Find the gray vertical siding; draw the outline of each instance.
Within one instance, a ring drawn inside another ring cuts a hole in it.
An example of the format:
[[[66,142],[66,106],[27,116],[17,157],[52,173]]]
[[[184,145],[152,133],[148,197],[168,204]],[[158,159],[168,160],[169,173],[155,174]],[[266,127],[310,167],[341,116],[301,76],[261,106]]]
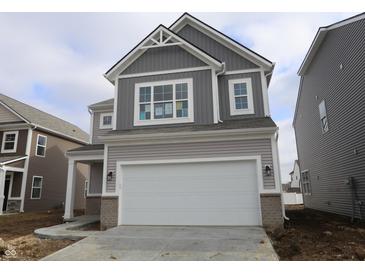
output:
[[[126,129],[130,129],[134,128],[133,124],[134,116],[134,102],[135,84],[138,83],[150,82],[176,79],[193,78],[194,112],[194,124],[208,124],[213,123],[213,114],[212,85],[211,70],[205,70],[203,71],[199,71],[179,73],[131,78],[119,79],[118,90],[117,130]]]
[[[109,135],[107,134],[113,129],[100,129],[100,118],[102,113],[108,113],[113,112],[113,107],[111,106],[110,110],[108,110],[101,112],[94,112],[93,125],[92,131],[93,129],[92,137],[92,143],[95,144],[99,144],[104,143],[98,138],[101,136]]]
[[[186,68],[204,66],[208,66],[206,64],[180,47],[181,46],[170,46],[168,47],[153,48],[147,50],[125,70],[120,74],[128,74],[148,72]]]
[[[11,122],[15,122],[20,121],[18,122],[24,121],[17,116],[4,107],[5,106],[0,105],[0,123]]]
[[[218,83],[219,88],[219,92],[220,110],[221,120],[226,120],[247,118],[258,117],[264,117],[264,107],[262,93],[261,77],[259,71],[254,73],[247,73],[243,74],[227,75],[219,76]],[[253,101],[254,109],[255,113],[246,115],[237,115],[231,116],[230,113],[229,88],[228,84],[228,80],[235,79],[240,79],[243,78],[250,78],[252,82]]]
[[[109,182],[107,182],[107,192],[115,192],[116,161],[137,160],[176,159],[193,158],[218,157],[243,156],[261,155],[263,174],[265,166],[274,164],[272,160],[271,139],[258,139],[256,140],[224,141],[215,142],[170,144],[158,145],[119,146],[112,146],[108,147],[108,157],[107,170],[113,172],[113,179]],[[263,176],[265,189],[275,189],[274,173],[270,176]]]
[[[365,19],[331,31],[327,35],[308,70],[302,79],[297,111],[297,117],[294,123],[299,159],[301,170],[309,169],[310,173],[312,189],[312,196],[304,195],[305,207],[351,216],[352,212],[352,196],[350,186],[344,183],[349,176],[354,177],[357,187],[358,199],[365,203],[365,88]],[[323,135],[321,130],[318,104],[324,99],[326,103],[329,131]],[[356,205],[356,216],[360,217],[360,206]],[[362,206],[362,217],[365,218],[365,206]],[[340,64],[344,66],[340,70]]]
[[[103,167],[103,163],[94,163],[90,165],[90,169],[89,188],[89,193],[92,194],[101,194],[102,192],[102,183]]]
[[[237,70],[244,69],[257,68],[258,66],[250,61],[244,58],[240,55],[224,46],[215,40],[209,37],[193,27],[189,25],[184,26],[178,33],[178,34],[196,46],[202,49],[213,56],[217,58],[218,60],[226,62],[226,66],[227,70]]]

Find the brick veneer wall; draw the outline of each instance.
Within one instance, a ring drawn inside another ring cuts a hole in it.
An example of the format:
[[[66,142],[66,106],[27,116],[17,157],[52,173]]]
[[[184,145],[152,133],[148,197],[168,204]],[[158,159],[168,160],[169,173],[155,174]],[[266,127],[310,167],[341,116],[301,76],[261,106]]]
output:
[[[101,210],[100,215],[101,229],[104,230],[118,225],[118,197],[102,197],[101,200]]]
[[[85,214],[88,215],[98,215],[100,214],[101,206],[101,197],[87,197],[86,200],[86,205]]]
[[[263,226],[272,228],[281,227],[283,226],[282,205],[281,202],[281,194],[262,194],[260,195],[261,201],[261,206],[262,216]]]

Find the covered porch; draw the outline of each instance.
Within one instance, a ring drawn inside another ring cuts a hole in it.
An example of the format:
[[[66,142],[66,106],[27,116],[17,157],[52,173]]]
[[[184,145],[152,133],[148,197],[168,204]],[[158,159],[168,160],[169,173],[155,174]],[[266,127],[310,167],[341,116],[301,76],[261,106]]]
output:
[[[66,153],[68,160],[68,169],[67,184],[65,206],[64,220],[71,220],[74,216],[74,210],[76,186],[77,164],[85,164],[89,166],[89,170],[88,177],[85,183],[85,189],[84,191],[86,200],[85,215],[99,215],[100,213],[103,177],[104,159],[104,145],[89,145],[71,150]]]
[[[28,157],[26,156],[13,156],[11,157],[1,157],[0,160],[0,215],[6,213],[22,212],[24,207],[24,197],[25,193],[26,181],[25,162]]]

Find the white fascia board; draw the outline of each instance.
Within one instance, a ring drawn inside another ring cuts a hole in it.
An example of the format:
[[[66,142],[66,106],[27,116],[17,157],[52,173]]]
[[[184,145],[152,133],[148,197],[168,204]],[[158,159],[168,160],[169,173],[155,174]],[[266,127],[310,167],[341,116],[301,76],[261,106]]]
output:
[[[221,69],[222,63],[212,57],[183,39],[165,27],[161,25],[152,33],[148,36],[133,50],[126,56],[115,65],[113,69],[112,69],[104,75],[109,81],[113,83],[120,73],[123,71],[147,50],[142,48],[152,37],[162,30],[167,33],[182,44],[180,46],[184,49],[198,58],[204,62],[217,68],[215,69]]]
[[[194,18],[188,14],[185,14],[169,28],[175,32],[177,32],[180,30],[186,25],[190,23],[194,27],[201,31],[208,36],[213,39],[234,51],[243,57],[251,61],[257,65],[264,68],[265,70],[269,70],[272,68],[273,64],[261,57],[257,54],[248,50],[242,46],[223,35],[211,27],[209,27]]]

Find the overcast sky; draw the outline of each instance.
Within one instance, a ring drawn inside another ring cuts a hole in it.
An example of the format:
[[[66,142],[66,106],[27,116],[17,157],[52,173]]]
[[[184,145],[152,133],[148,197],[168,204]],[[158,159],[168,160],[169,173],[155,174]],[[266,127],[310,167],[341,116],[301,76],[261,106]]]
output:
[[[113,87],[102,75],[116,62],[159,24],[168,26],[182,14],[180,13],[17,13],[0,13],[0,92],[17,99],[76,124],[86,131],[89,132],[89,116],[86,105],[113,97]],[[272,116],[280,129],[279,147],[283,183],[289,180],[289,173],[297,156],[293,131],[291,126],[298,88],[299,78],[296,73],[319,27],[336,22],[352,15],[343,13],[191,13],[195,16],[274,62],[276,66],[269,89],[269,97]]]

